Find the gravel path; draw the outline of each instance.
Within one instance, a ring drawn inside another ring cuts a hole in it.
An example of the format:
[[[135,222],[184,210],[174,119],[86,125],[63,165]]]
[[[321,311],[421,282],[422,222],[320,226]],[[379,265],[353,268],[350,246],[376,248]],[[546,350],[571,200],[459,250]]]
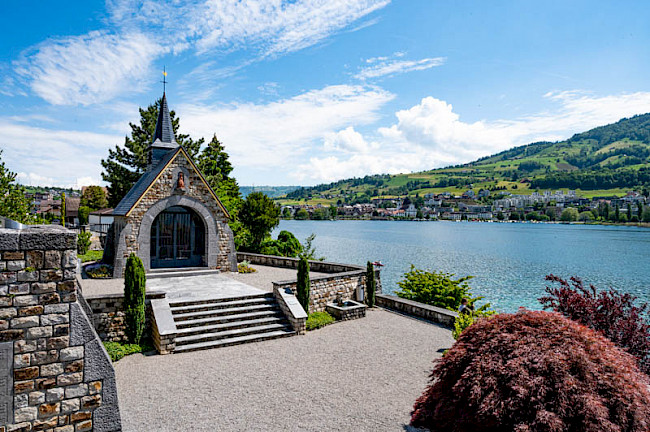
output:
[[[441,327],[375,308],[364,319],[337,323],[301,336],[198,352],[160,356],[131,355],[115,364],[124,432],[144,431],[401,431],[408,422],[414,401],[426,387],[433,358],[439,358],[442,350],[450,347],[453,341],[450,331]]]

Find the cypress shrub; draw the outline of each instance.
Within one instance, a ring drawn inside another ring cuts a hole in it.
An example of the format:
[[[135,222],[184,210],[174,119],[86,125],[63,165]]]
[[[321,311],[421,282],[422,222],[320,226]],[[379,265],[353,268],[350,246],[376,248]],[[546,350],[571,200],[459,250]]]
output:
[[[376,286],[374,266],[370,261],[367,262],[366,281],[366,302],[369,307],[374,307],[375,301],[375,292]]]
[[[143,334],[145,326],[145,291],[146,279],[144,267],[141,260],[132,252],[127,261],[124,275],[125,283],[125,288],[124,292],[125,296],[124,301],[126,328],[126,334],[130,343],[135,344],[139,344]]]
[[[303,307],[306,313],[309,313],[310,286],[309,271],[309,264],[307,258],[301,258],[298,264],[297,287],[297,291],[296,296],[299,302]]]

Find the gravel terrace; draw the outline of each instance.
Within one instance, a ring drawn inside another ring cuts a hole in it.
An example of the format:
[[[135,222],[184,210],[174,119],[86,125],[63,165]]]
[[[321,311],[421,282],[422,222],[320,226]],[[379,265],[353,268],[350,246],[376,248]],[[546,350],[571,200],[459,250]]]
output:
[[[305,335],[191,353],[145,356],[138,354],[127,357],[115,364],[124,432],[177,431],[404,431],[414,402],[427,385],[433,359],[441,357],[441,350],[451,347],[453,341],[450,331],[442,327],[379,309],[368,310],[366,318],[333,324]]]

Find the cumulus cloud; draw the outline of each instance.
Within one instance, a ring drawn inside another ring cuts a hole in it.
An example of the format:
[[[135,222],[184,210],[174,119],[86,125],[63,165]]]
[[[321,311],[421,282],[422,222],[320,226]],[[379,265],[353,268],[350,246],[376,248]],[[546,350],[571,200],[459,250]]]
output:
[[[90,104],[105,101],[125,92],[141,91],[144,77],[149,74],[152,61],[163,52],[163,48],[142,33],[116,34],[101,32],[92,32],[85,35],[46,41],[23,55],[16,63],[16,71],[28,84],[32,91],[50,103],[56,105]]]
[[[420,71],[443,65],[447,59],[443,57],[426,58],[418,60],[399,60],[398,58],[403,57],[404,53],[394,53],[393,58],[387,57],[377,57],[366,60],[367,66],[360,69],[358,73],[354,75],[355,78],[364,80],[369,79],[395,75],[415,71]]]
[[[331,136],[332,132],[353,125],[369,124],[377,120],[379,109],[394,97],[391,93],[375,87],[342,85],[336,85],[306,92],[294,97],[263,104],[245,103],[226,105],[180,105],[176,110],[182,120],[181,128],[194,136],[202,136],[209,138],[216,131],[220,140],[224,143],[236,166],[261,167],[273,166],[291,171],[293,162],[302,154],[308,151],[313,142]]]
[[[98,184],[101,179],[101,172],[100,159],[106,156],[106,148],[124,140],[118,136],[68,130],[57,130],[34,127],[13,122],[6,119],[0,119],[0,128],[3,132],[2,148],[3,152],[2,157],[9,169],[18,173],[18,178],[21,183],[37,185],[54,185],[66,187],[73,187],[86,183]]]
[[[310,158],[308,162],[300,165],[293,175],[296,179],[310,183],[325,182],[356,175],[418,171],[467,162],[519,145],[545,140],[554,141],[568,138],[573,134],[638,114],[650,112],[650,93],[642,92],[598,97],[583,92],[572,91],[568,92],[550,93],[543,96],[556,105],[555,109],[510,120],[464,122],[449,103],[432,97],[424,97],[420,103],[408,109],[397,111],[395,115],[397,120],[394,124],[376,129],[373,151],[369,153],[362,150],[350,153],[350,148],[333,146],[326,138],[323,142],[322,149],[333,154]],[[368,141],[367,137],[355,137],[356,140]]]
[[[327,134],[324,140],[324,148],[327,150],[331,150],[347,152],[355,152],[366,153],[371,149],[371,145],[367,143],[362,134],[354,130],[353,126],[350,126],[338,132]]]

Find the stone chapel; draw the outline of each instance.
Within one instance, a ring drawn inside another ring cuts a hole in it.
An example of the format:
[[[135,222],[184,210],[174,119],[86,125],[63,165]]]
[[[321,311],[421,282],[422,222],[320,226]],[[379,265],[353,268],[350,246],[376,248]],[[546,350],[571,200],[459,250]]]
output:
[[[114,277],[122,277],[128,256],[133,252],[141,259],[147,271],[158,268],[191,267],[204,267],[226,271],[237,271],[235,246],[232,232],[228,225],[229,214],[188,153],[176,141],[165,93],[163,94],[154,135],[148,150],[148,166],[145,172],[115,208],[113,213]]]

